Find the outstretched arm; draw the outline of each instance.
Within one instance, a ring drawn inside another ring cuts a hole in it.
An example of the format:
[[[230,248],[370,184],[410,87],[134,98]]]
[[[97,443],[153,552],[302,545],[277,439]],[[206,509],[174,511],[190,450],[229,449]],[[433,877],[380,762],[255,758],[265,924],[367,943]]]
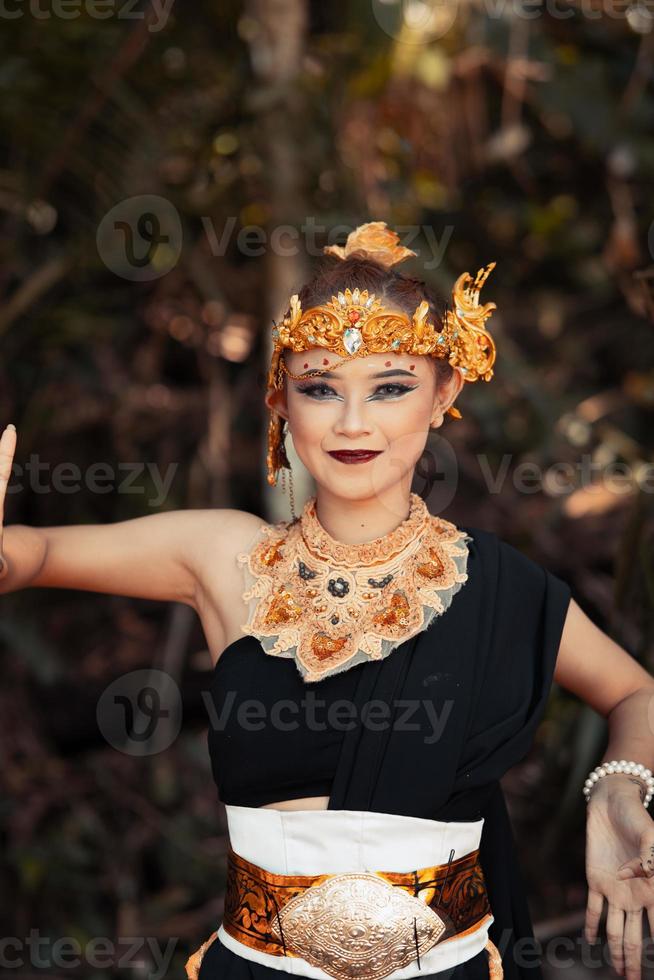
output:
[[[54,587],[85,590],[127,596],[187,603],[196,609],[203,583],[209,575],[214,593],[220,597],[231,573],[231,564],[224,560],[247,529],[258,522],[253,515],[233,509],[197,509],[162,512],[112,524],[36,527],[17,524],[3,529],[4,502],[16,444],[16,430],[6,428],[0,442],[0,594],[28,587]]]

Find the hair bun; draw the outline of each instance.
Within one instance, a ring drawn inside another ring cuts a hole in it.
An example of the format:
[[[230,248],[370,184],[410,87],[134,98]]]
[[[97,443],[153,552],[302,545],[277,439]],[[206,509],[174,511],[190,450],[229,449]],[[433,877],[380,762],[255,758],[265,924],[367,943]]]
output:
[[[349,234],[345,246],[330,245],[323,248],[324,253],[344,260],[356,253],[362,253],[366,257],[374,260],[388,268],[403,261],[412,256],[417,256],[416,252],[398,244],[400,238],[396,232],[388,228],[385,222],[381,221],[364,223]]]

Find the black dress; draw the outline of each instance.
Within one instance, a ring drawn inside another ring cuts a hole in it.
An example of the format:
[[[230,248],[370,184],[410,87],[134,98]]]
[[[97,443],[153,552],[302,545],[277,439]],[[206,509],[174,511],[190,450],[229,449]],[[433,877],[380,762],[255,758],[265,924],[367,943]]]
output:
[[[329,809],[367,810],[440,820],[484,820],[479,854],[494,918],[488,933],[501,954],[505,980],[541,980],[540,957],[534,953],[532,924],[500,778],[529,751],[549,694],[563,626],[571,594],[568,584],[490,532],[460,525],[470,536],[466,579],[445,612],[434,619],[428,628],[400,645],[383,660],[363,663],[314,683],[304,682],[294,661],[266,654],[256,637],[244,636],[223,650],[210,682],[208,746],[219,797],[224,804],[247,806],[316,795],[330,796]],[[198,980],[280,980],[286,974],[232,953],[216,939],[204,953]],[[423,979],[487,980],[487,954],[484,949],[469,961]],[[390,711],[385,723],[364,723],[365,716],[379,719],[379,703]],[[354,714],[338,712],[335,702],[341,699],[357,706]],[[305,704],[315,698],[315,713],[310,715]]]

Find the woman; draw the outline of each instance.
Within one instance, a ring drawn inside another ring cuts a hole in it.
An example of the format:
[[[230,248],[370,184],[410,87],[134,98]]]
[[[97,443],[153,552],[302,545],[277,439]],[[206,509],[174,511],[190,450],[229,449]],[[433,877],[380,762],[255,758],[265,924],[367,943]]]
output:
[[[478,305],[479,292],[494,264],[456,282],[452,310],[441,311],[424,283],[403,277],[391,268],[410,254],[380,221],[353,231],[344,249],[326,248],[337,261],[292,298],[284,321],[276,327],[266,403],[270,408],[268,482],[289,465],[283,444],[285,425],[318,490],[297,519],[272,526],[236,509],[164,513],[107,526],[39,529],[17,525],[4,531],[0,591],[30,586],[57,586],[187,602],[199,613],[215,663],[210,692],[216,711],[208,732],[213,773],[227,813],[230,841],[224,921],[187,963],[188,976],[206,980],[275,980],[280,971],[324,980],[501,977],[539,980],[540,966],[499,779],[528,750],[554,679],[610,719],[606,760],[586,780],[588,903],[585,938],[595,940],[604,897],[608,900],[607,934],[614,964],[630,980],[639,980],[642,910],[654,927],[654,833],[648,811],[654,753],[648,722],[654,679],[582,613],[564,582],[491,534],[434,517],[409,487],[430,427],[439,428],[466,381],[491,378],[496,348],[484,325],[495,304]],[[8,426],[0,443],[2,499],[9,477],[17,434]]]

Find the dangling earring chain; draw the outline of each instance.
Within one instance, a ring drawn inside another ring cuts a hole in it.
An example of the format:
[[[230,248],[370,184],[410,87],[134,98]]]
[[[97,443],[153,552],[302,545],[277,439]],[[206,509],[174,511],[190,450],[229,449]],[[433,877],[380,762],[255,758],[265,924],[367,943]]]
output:
[[[295,510],[295,504],[294,491],[293,476],[291,468],[288,468],[289,484],[289,494],[291,514],[293,520],[297,520],[297,516]],[[281,475],[281,488],[283,493],[286,494],[286,467],[281,467],[280,471]],[[288,431],[288,422],[285,422],[286,431],[284,432],[283,437],[284,438]]]
[[[294,488],[292,471],[289,467],[288,472],[290,507],[293,520],[297,519],[295,508]],[[286,494],[286,467],[281,467],[281,488],[283,493]]]
[[[289,492],[291,513],[293,520],[297,520],[297,516],[295,510],[294,490],[292,469],[289,469]]]

